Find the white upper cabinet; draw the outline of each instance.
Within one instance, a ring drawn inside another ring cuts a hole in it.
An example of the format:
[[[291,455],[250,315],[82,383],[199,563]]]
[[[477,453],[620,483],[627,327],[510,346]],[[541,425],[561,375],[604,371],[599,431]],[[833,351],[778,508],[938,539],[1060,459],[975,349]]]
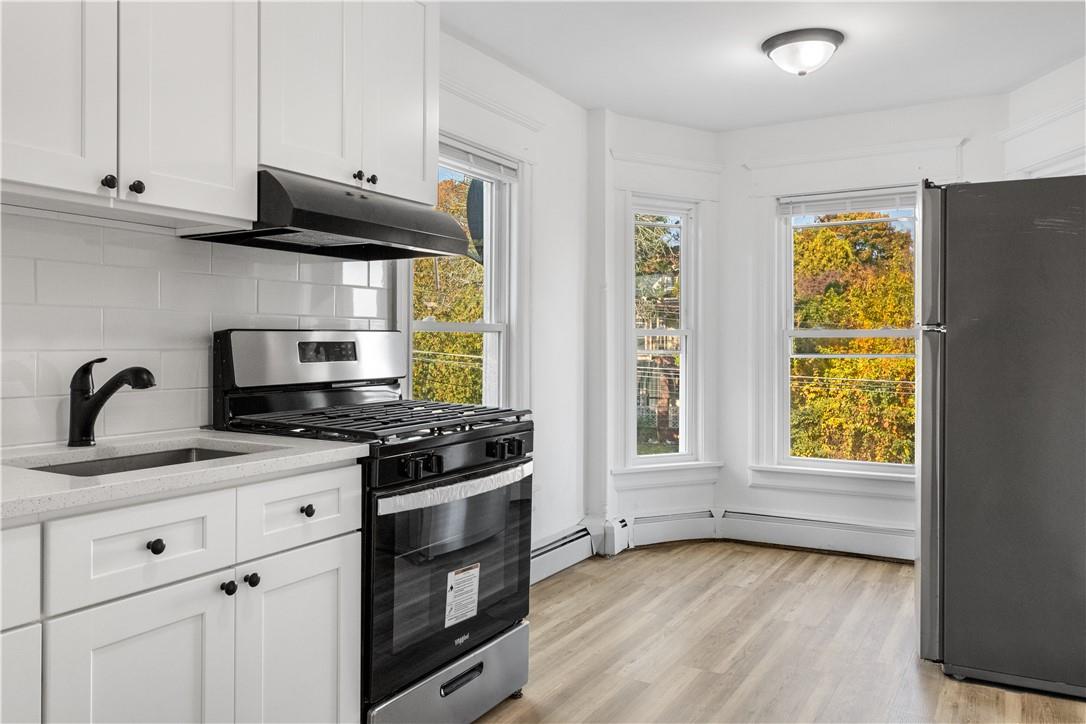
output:
[[[65,190],[113,196],[115,192],[100,183],[105,176],[117,174],[117,3],[88,1],[84,2],[3,2],[0,6],[2,29],[2,89],[3,174],[6,179]]]
[[[84,2],[2,2],[3,119],[3,180],[86,195],[65,197],[66,202],[118,209],[126,213],[144,211],[167,217],[179,211],[198,218],[255,219],[258,110],[258,9],[255,0],[191,2],[176,0],[157,2],[88,0]],[[50,200],[57,194],[18,187],[17,193]]]
[[[414,2],[370,2],[363,5],[364,70],[363,166],[366,176],[364,186],[373,190],[433,205],[436,201],[438,154],[438,58],[439,26],[437,5]]]
[[[435,201],[438,140],[438,6],[414,2],[365,2],[345,0],[338,2],[262,2],[260,13],[260,159],[261,163],[432,205]]]
[[[361,161],[362,95],[362,5],[356,0],[347,0],[340,2],[262,2],[260,6],[260,163],[344,183],[353,183]]]
[[[256,2],[127,2],[120,4],[119,105],[119,163],[122,199],[237,218],[255,218],[256,205],[258,42],[257,7]]]

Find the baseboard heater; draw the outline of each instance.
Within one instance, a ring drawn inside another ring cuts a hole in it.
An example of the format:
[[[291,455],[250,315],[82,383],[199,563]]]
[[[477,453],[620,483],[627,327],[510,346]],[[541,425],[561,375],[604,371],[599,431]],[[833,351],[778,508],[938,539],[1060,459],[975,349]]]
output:
[[[766,523],[776,523],[834,529],[855,532],[873,533],[883,535],[897,535],[912,538],[914,534],[912,530],[853,523],[848,523],[824,520],[731,511],[725,510],[722,516],[725,519],[743,520]]]
[[[595,554],[589,529],[583,527],[572,531],[531,551],[531,584],[534,584]]]
[[[640,516],[634,517],[633,521],[630,545],[637,546],[677,540],[711,539],[716,537],[716,522],[714,514],[709,510]]]
[[[736,540],[746,540],[816,550],[838,551],[898,560],[912,560],[914,556],[914,532],[908,529],[859,523],[834,521],[725,510],[719,521],[719,537]]]

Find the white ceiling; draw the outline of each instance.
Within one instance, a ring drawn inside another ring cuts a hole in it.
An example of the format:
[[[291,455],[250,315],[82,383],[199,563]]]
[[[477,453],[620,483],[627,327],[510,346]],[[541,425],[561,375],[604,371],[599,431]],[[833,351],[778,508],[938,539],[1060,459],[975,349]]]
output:
[[[1084,54],[1084,2],[727,3],[723,2],[443,2],[440,10],[444,30],[587,108],[607,108],[622,114],[711,130],[722,130],[888,108],[960,97],[1006,92]],[[760,52],[761,41],[778,32],[811,26],[835,27],[847,36],[843,45],[826,66],[808,77],[794,77],[779,70]]]

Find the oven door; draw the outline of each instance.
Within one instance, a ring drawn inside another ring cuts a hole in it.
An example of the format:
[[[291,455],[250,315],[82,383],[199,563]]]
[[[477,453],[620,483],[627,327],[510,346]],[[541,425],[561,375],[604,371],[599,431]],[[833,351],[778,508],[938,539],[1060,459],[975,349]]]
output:
[[[375,704],[476,647],[525,618],[528,612],[532,475],[532,462],[527,458],[479,470],[372,493],[370,512],[370,611],[367,656],[367,702]]]

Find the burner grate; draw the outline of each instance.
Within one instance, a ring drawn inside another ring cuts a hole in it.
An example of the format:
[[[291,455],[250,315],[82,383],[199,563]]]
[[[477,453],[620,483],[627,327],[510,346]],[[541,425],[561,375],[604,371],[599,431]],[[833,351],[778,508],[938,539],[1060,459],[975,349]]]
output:
[[[288,431],[316,434],[341,435],[360,440],[383,440],[413,433],[438,432],[445,428],[456,427],[490,421],[518,419],[530,413],[526,410],[407,400],[392,401],[328,407],[317,409],[284,411],[236,416],[235,421]]]

